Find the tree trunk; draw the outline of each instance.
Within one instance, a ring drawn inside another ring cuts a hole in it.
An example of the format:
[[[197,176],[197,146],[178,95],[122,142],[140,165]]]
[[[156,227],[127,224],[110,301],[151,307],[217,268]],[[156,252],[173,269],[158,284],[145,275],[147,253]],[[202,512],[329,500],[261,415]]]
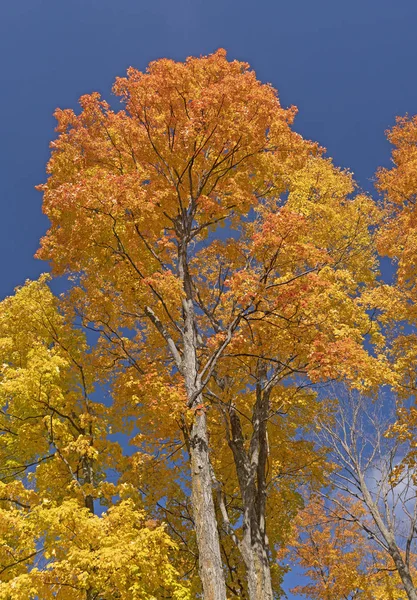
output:
[[[388,550],[394,562],[409,600],[417,600],[417,593],[409,570],[396,546],[390,546]]]
[[[261,532],[257,529],[252,528],[252,546],[254,559],[256,588],[255,593],[251,596],[251,600],[273,600],[273,593],[270,568],[267,545]]]
[[[93,470],[90,458],[84,457],[82,462],[83,478],[83,483],[93,484]],[[86,495],[84,499],[85,507],[89,509],[89,510],[93,515],[95,514],[94,505],[94,498],[90,495]]]
[[[269,545],[266,533],[266,474],[269,449],[268,444],[267,425],[270,402],[270,390],[265,387],[266,373],[261,369],[261,378],[257,388],[257,400],[254,408],[253,423],[254,428],[252,444],[256,444],[256,450],[252,450],[251,462],[252,468],[256,468],[255,500],[252,504],[252,522],[251,529],[257,588],[255,599],[273,600],[273,594],[269,558]]]
[[[383,519],[380,513],[377,505],[373,499],[366,483],[365,478],[357,462],[356,468],[361,489],[365,503],[387,546],[388,552],[393,560],[409,600],[417,600],[417,593],[408,566],[402,556],[399,548],[395,541],[394,531],[384,523]]]
[[[220,547],[215,510],[212,492],[212,483],[205,412],[197,409],[190,436],[191,473],[192,483],[192,503],[199,558],[199,567],[204,596],[204,600],[226,600],[226,589],[220,551]]]
[[[90,458],[84,457],[82,465],[84,483],[93,484],[93,470]],[[86,495],[84,499],[84,503],[86,508],[94,515],[95,514],[94,505],[94,498],[90,495]],[[94,600],[95,593],[91,587],[86,590],[86,600]]]
[[[248,592],[250,600],[273,600],[273,595],[270,568],[267,550],[264,543],[261,538],[259,530],[255,527],[250,528],[246,539],[244,538],[242,542],[242,557],[245,564],[247,576]]]
[[[204,600],[226,600],[226,586],[222,563],[219,537],[213,495],[213,483],[211,473],[206,417],[204,409],[197,408],[203,405],[203,401],[199,371],[197,328],[193,302],[193,290],[191,277],[189,273],[187,251],[188,236],[184,236],[185,231],[191,232],[192,218],[187,222],[183,222],[178,233],[182,241],[178,249],[178,259],[179,275],[182,282],[185,295],[182,303],[183,313],[183,329],[182,333],[183,353],[180,369],[183,375],[187,394],[189,408],[193,409],[195,413],[189,440],[189,445],[192,487],[192,506],[199,557],[199,570],[202,583]]]
[[[245,449],[244,438],[239,416],[232,404],[229,413],[230,433],[228,442],[233,454],[243,505],[243,539],[239,545],[242,557],[245,564],[249,596],[250,600],[273,600],[272,580],[270,571],[268,542],[265,529],[266,474],[265,472],[268,453],[266,423],[269,404],[269,394],[259,387],[257,391],[257,401],[254,407],[253,416],[253,432],[249,449]]]

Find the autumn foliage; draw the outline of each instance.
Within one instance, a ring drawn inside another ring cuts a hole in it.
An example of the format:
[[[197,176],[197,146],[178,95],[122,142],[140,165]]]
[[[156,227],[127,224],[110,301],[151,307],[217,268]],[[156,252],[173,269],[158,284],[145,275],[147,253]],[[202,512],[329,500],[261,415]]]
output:
[[[417,349],[415,327],[417,227],[415,208],[417,122],[401,118],[390,135],[395,166],[378,172],[379,199],[359,191],[350,172],[336,167],[318,144],[304,139],[292,129],[296,108],[283,109],[272,86],[259,82],[248,64],[229,60],[221,49],[212,55],[179,62],[164,59],[151,63],[145,73],[132,69],[112,87],[123,106],[119,111],[95,93],[80,98],[81,111],[56,110],[58,138],[52,143],[47,182],[39,186],[50,225],[37,256],[52,265],[52,277],[67,276],[67,292],[59,297],[52,295],[50,275],[26,284],[1,303],[0,322],[1,383],[0,388],[0,599],[93,600],[229,599],[272,600],[282,596],[282,583],[289,561],[304,569],[312,581],[297,591],[315,600],[361,599],[414,597],[414,519],[408,546],[366,538],[366,525],[379,501],[369,485],[371,502],[351,499],[349,485],[341,496],[329,487],[334,473],[344,474],[346,465],[334,463],[329,447],[320,442],[320,431],[340,432],[337,397],[329,398],[327,383],[336,381],[346,389],[377,400],[380,386],[389,386],[398,411],[381,434],[407,448],[390,474],[393,491],[406,471],[411,487],[416,456],[413,441],[417,420],[413,400]],[[387,286],[379,273],[379,255],[389,256],[396,264],[396,282]],[[338,567],[343,560],[349,568],[342,573]],[[401,572],[402,552],[408,574]]]

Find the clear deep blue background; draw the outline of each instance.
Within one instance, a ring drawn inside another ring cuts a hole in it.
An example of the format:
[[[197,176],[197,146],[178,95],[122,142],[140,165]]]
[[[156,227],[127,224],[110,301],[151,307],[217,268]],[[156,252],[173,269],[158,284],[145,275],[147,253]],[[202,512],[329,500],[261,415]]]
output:
[[[54,136],[53,110],[57,107],[76,107],[79,95],[97,90],[109,99],[112,81],[131,65],[143,70],[149,61],[163,56],[183,60],[186,56],[210,53],[219,47],[226,48],[230,57],[248,61],[263,81],[271,82],[278,90],[283,106],[294,104],[300,108],[295,127],[304,136],[318,141],[325,146],[338,165],[352,169],[360,186],[372,191],[372,179],[377,166],[389,164],[390,149],[383,132],[392,125],[396,115],[417,113],[417,0],[266,0],[153,0],[147,3],[137,0],[2,0],[0,8],[0,172],[1,208],[0,231],[0,251],[1,261],[0,298],[12,292],[14,287],[46,270],[47,266],[32,258],[47,227],[47,219],[41,215],[41,196],[33,186],[44,181],[49,142]],[[287,579],[289,586],[302,582],[296,573]]]

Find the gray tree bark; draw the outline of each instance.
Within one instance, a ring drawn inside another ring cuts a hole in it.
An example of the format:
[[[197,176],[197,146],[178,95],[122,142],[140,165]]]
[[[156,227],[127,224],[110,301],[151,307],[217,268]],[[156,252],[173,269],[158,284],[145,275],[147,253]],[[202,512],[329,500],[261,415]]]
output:
[[[269,406],[269,390],[262,387],[262,380],[257,384],[256,395],[256,401],[253,411],[252,422],[253,430],[249,448],[245,448],[243,434],[239,415],[232,404],[226,416],[229,421],[229,429],[228,442],[233,454],[241,495],[243,507],[243,535],[242,540],[236,541],[245,564],[249,596],[250,600],[273,600],[273,594],[269,555],[269,545],[266,533],[266,466],[268,454],[267,425]]]
[[[184,286],[185,297],[183,304],[183,354],[181,368],[184,377],[189,407],[195,411],[195,415],[190,434],[189,443],[192,489],[192,506],[199,557],[199,570],[203,588],[204,600],[226,600],[226,586],[222,563],[218,530],[213,495],[213,484],[210,460],[206,416],[204,408],[196,408],[203,404],[202,387],[199,374],[197,329],[194,310],[192,286],[188,267],[186,246],[179,249],[179,273]]]
[[[221,557],[216,515],[212,491],[212,482],[205,412],[197,410],[192,428],[189,442],[190,448],[193,514],[199,555],[199,569],[204,595],[204,600],[226,600],[226,588]]]

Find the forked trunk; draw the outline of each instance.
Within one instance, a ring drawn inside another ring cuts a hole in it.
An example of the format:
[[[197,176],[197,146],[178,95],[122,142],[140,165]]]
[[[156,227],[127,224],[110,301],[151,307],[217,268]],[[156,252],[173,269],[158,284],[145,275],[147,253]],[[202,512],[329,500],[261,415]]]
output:
[[[269,391],[262,390],[262,386],[257,386],[257,399],[253,412],[253,432],[249,448],[245,447],[244,438],[239,415],[232,404],[228,414],[230,429],[228,442],[233,454],[243,505],[243,539],[239,545],[242,557],[245,564],[249,596],[250,600],[273,600],[273,594],[269,558],[269,548],[265,529],[266,491],[266,467],[268,452],[268,446],[266,425],[269,406]]]

